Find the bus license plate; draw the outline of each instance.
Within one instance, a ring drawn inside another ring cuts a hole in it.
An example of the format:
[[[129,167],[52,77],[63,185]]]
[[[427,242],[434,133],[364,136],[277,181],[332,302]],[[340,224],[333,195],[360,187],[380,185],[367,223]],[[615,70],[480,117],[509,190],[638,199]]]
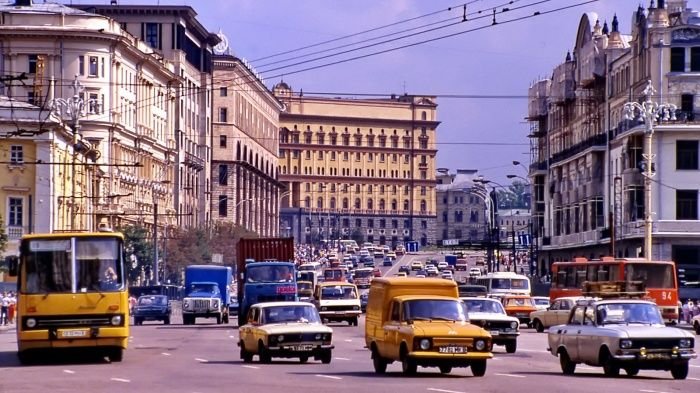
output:
[[[89,331],[85,329],[74,329],[70,330],[60,330],[59,333],[59,337],[62,338],[79,338],[86,337],[89,335]]]
[[[467,353],[467,349],[466,347],[458,346],[447,346],[445,347],[439,347],[438,351],[439,353],[460,354]]]

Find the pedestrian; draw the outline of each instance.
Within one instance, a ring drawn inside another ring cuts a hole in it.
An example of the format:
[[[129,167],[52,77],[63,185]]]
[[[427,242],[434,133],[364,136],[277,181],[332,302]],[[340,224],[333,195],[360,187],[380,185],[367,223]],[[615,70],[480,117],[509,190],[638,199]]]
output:
[[[8,320],[9,324],[14,324],[15,317],[16,301],[16,297],[14,293],[10,292],[9,298],[8,315]]]
[[[690,323],[690,316],[691,308],[690,303],[692,302],[688,299],[682,306],[682,318],[686,323]]]
[[[2,297],[0,300],[0,324],[5,325],[9,324],[8,323],[8,315],[10,300],[9,295],[5,292],[2,293]]]
[[[693,304],[692,309],[692,317],[694,317],[698,315],[700,315],[700,301],[696,300]]]

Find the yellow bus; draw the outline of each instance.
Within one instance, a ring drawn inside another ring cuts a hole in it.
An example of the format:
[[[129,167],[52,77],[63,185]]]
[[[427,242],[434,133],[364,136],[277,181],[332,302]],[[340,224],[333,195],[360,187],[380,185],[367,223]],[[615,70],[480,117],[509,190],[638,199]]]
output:
[[[21,240],[19,257],[13,256],[7,258],[10,274],[18,276],[17,317],[17,332],[18,354],[21,363],[31,362],[39,351],[76,348],[106,356],[113,362],[121,362],[129,335],[129,310],[123,247],[123,234],[111,232],[93,233],[61,233],[24,235]]]

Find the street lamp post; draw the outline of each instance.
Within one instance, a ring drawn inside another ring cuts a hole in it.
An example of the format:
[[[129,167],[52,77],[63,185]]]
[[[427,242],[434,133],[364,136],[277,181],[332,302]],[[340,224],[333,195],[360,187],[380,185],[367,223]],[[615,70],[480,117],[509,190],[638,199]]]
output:
[[[529,244],[530,248],[530,274],[533,275],[538,272],[535,271],[536,266],[535,245],[535,241],[536,237],[534,231],[534,218],[532,212],[532,202],[533,196],[531,193],[530,203],[528,207],[530,214],[529,222],[530,242]],[[506,177],[510,179],[517,178],[523,180],[527,186],[531,187],[531,182],[526,178],[518,175],[510,174]],[[517,161],[513,161],[514,165],[520,164]],[[532,187],[530,191],[534,191]]]
[[[491,243],[494,236],[495,220],[496,216],[495,215],[494,204],[492,199],[487,192],[478,192],[482,190],[480,189],[478,190],[473,190],[472,193],[483,200],[485,204],[487,211],[486,220],[487,218],[487,232],[489,235],[489,243]],[[487,250],[488,264],[488,270],[493,272],[494,266],[498,265],[497,257],[492,258],[492,254],[489,246],[489,250]]]
[[[672,120],[676,120],[675,113],[677,106],[673,104],[660,104],[651,100],[655,92],[655,90],[650,79],[642,94],[647,98],[643,103],[635,102],[628,102],[624,104],[623,108],[625,112],[625,120],[631,120],[635,118],[639,121],[643,121],[645,126],[645,142],[643,158],[644,158],[644,183],[645,199],[644,197],[645,210],[644,229],[645,227],[644,244],[644,259],[651,262],[652,256],[652,223],[651,184],[654,174],[653,161],[655,156],[652,152],[652,144],[654,129],[654,122],[660,119],[665,121]]]

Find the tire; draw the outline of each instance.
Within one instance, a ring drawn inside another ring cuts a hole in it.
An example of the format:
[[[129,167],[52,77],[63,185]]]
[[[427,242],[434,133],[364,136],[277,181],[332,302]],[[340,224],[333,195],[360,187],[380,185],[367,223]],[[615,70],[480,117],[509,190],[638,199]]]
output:
[[[638,375],[639,371],[640,371],[638,367],[628,367],[624,369],[627,376],[633,377],[637,375]]]
[[[619,376],[620,372],[620,367],[612,356],[611,356],[606,349],[601,362],[603,367],[604,375],[608,377],[614,378]]]
[[[402,371],[404,375],[411,376],[416,374],[417,372],[417,365],[414,359],[411,359],[407,354],[402,357]]]
[[[258,350],[258,354],[260,362],[260,363],[267,364],[271,363],[271,356],[268,351],[265,347],[261,341],[259,344]]]
[[[689,371],[689,364],[686,360],[685,362],[673,365],[671,369],[671,374],[674,379],[681,380],[686,379]]]
[[[539,333],[543,333],[544,331],[544,327],[542,323],[539,319],[535,319],[532,324],[532,325],[537,332]]]
[[[36,359],[32,354],[26,351],[19,351],[17,354],[20,364],[25,365],[29,365],[33,364]]]
[[[135,326],[142,325],[143,321],[142,320],[138,318],[134,318],[134,324]]]
[[[696,334],[700,335],[700,322],[696,321],[694,323],[694,329]]]
[[[253,354],[247,351],[245,348],[243,341],[241,341],[240,344],[240,357],[244,364],[245,363],[251,363],[253,359]]]
[[[305,364],[303,363],[307,363],[309,358],[307,357],[309,356],[301,356],[299,359],[300,363]]]
[[[358,326],[359,322],[359,317],[357,316],[352,319],[351,320],[351,326]]]
[[[478,360],[472,361],[470,367],[473,375],[477,377],[481,377],[485,375],[487,366],[486,359],[481,359],[483,360]]]
[[[448,374],[452,371],[452,367],[450,366],[439,366],[439,368],[440,372],[444,374]]]
[[[164,323],[165,325],[169,325],[170,323],[170,318],[168,317],[164,319]]]
[[[331,350],[328,350],[321,354],[321,360],[322,364],[330,364],[332,359],[332,354]]]
[[[576,363],[572,362],[568,354],[565,350],[561,350],[559,354],[559,358],[561,370],[564,375],[573,375],[576,367]]]
[[[218,325],[222,324],[222,318],[221,314],[220,314],[216,316],[216,322]]]
[[[122,348],[116,348],[111,350],[110,350],[107,356],[109,357],[110,362],[122,362],[123,358],[124,349]]]
[[[385,359],[382,358],[376,350],[372,350],[372,356],[373,366],[376,374],[384,374],[386,371],[388,363]]]
[[[223,322],[224,324],[228,324],[229,322],[229,315],[227,314],[225,314],[223,318]]]
[[[506,352],[511,354],[516,352],[517,346],[517,341],[515,340],[511,340],[513,341],[508,341],[505,346],[506,348]]]

